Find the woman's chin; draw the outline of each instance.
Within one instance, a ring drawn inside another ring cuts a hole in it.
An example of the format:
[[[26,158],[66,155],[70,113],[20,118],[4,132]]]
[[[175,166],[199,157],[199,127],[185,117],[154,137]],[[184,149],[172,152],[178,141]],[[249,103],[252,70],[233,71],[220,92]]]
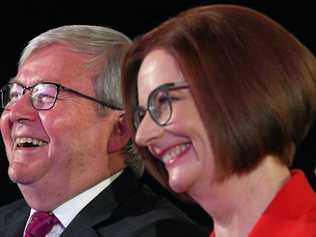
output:
[[[180,177],[176,178],[171,176],[169,176],[169,185],[172,190],[177,193],[186,193],[188,189],[188,186],[184,179]]]

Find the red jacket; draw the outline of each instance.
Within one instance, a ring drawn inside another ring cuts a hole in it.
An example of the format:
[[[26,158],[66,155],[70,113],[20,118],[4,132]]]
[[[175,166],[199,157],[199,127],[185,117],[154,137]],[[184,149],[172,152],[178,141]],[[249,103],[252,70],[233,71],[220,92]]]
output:
[[[253,228],[248,237],[316,237],[316,194],[308,182],[303,172],[299,170],[292,171],[292,176],[290,179],[277,194]],[[210,237],[215,237],[215,233],[211,233]]]

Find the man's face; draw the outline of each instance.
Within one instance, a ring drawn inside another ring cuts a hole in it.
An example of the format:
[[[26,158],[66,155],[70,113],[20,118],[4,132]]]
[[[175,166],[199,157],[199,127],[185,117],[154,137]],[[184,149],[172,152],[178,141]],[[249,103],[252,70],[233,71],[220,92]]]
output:
[[[57,195],[71,196],[84,190],[110,175],[108,168],[107,145],[114,123],[113,116],[109,115],[104,117],[98,115],[95,102],[80,97],[74,94],[61,90],[54,107],[46,111],[38,111],[32,107],[29,91],[24,94],[18,101],[2,113],[0,124],[9,164],[8,172],[12,181],[17,183],[21,189],[36,188],[51,190]],[[72,52],[64,46],[58,45],[52,45],[34,52],[21,67],[14,81],[28,87],[42,81],[57,83],[78,91],[95,98],[95,93],[92,80],[93,72],[83,66],[90,57]],[[32,145],[22,146],[23,141],[32,142]]]

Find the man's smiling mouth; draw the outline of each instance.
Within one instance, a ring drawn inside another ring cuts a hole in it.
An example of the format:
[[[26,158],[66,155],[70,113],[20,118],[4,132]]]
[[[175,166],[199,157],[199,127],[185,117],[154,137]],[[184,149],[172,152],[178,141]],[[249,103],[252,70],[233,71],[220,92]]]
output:
[[[15,139],[14,147],[19,148],[39,147],[45,146],[49,143],[47,142],[39,139],[28,137],[20,137]]]

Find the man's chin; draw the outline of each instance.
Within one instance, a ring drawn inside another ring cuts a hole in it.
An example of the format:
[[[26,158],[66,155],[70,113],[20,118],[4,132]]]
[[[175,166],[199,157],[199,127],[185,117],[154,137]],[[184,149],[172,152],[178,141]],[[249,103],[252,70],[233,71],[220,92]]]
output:
[[[19,186],[22,185],[28,185],[34,182],[34,178],[25,168],[23,164],[15,163],[10,165],[8,171],[8,175],[11,181],[14,183],[18,184]]]

